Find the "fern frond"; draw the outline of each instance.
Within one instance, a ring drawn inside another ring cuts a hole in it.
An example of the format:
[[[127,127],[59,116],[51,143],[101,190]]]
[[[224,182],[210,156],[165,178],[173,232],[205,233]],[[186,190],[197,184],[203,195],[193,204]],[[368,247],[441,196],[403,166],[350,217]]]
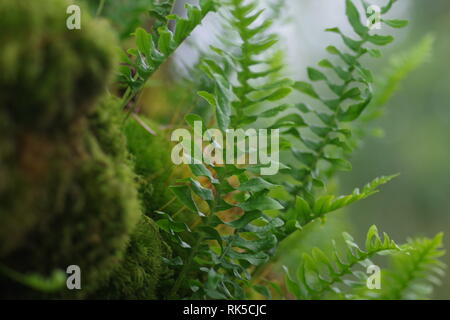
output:
[[[289,141],[293,141],[291,149],[293,161],[289,162],[290,169],[287,173],[293,177],[295,182],[284,182],[286,189],[294,198],[298,196],[303,199],[309,205],[314,217],[319,216],[314,214],[314,207],[321,213],[323,204],[330,205],[333,201],[340,201],[344,203],[346,198],[338,200],[334,200],[334,196],[327,196],[316,199],[317,194],[323,194],[322,190],[326,184],[326,180],[333,176],[336,171],[350,171],[352,167],[348,159],[354,146],[352,135],[351,124],[357,120],[366,109],[371,102],[373,97],[372,89],[373,77],[371,71],[364,67],[360,61],[364,55],[379,56],[381,52],[372,46],[384,46],[393,41],[393,37],[375,34],[361,22],[360,14],[356,7],[351,0],[346,0],[346,12],[349,23],[352,27],[357,37],[345,35],[339,28],[330,28],[325,31],[338,34],[347,49],[341,50],[332,45],[325,48],[329,54],[336,56],[337,60],[324,59],[319,62],[319,67],[330,72],[323,71],[313,67],[308,67],[307,72],[310,82],[304,81],[296,81],[292,87],[317,103],[317,106],[311,106],[305,103],[299,103],[290,108],[290,113],[275,121],[273,127],[282,130],[284,137]],[[328,96],[318,90],[314,84],[318,82],[324,83],[328,89]],[[391,4],[383,10],[388,11]]]
[[[322,217],[328,213],[338,210],[360,200],[364,199],[378,192],[378,187],[389,182],[398,175],[392,175],[390,176],[385,176],[379,177],[364,186],[361,191],[359,188],[354,189],[353,193],[349,195],[337,197],[333,195],[325,195],[317,198],[313,203],[309,203],[304,199],[297,195],[294,210],[296,216],[295,219],[303,226],[316,219]],[[293,224],[291,223],[287,225]]]
[[[375,225],[369,229],[366,239],[365,249],[360,249],[349,234],[345,233],[343,235],[345,242],[344,250],[339,249],[335,242],[332,256],[328,257],[324,252],[317,248],[313,249],[311,254],[304,254],[303,258],[294,278],[293,279],[286,268],[287,274],[285,278],[286,288],[298,299],[323,299],[327,297],[327,294],[332,293],[345,296],[337,286],[337,284],[341,283],[351,287],[360,285],[366,281],[365,275],[353,269],[359,264],[365,266],[372,265],[370,258],[378,254],[390,254],[400,250],[400,247],[384,233],[382,240]],[[349,275],[355,275],[357,281],[349,281],[344,278]]]
[[[378,135],[382,134],[382,129],[374,127],[370,123],[383,116],[386,104],[398,89],[401,83],[408,75],[427,61],[431,54],[434,41],[434,36],[429,34],[422,38],[419,43],[403,52],[393,55],[390,60],[389,64],[384,73],[374,80],[377,84],[373,99],[362,116],[358,120],[351,124],[351,129],[353,134],[349,142],[351,148],[355,148],[359,146],[363,138],[374,133]]]
[[[230,119],[231,126],[236,128],[253,123],[257,120],[259,107],[264,103],[274,103],[286,97],[291,91],[292,81],[279,78],[279,72],[282,68],[283,64],[280,58],[280,52],[274,49],[278,41],[277,36],[269,31],[273,21],[267,19],[262,22],[259,22],[264,10],[258,8],[257,1],[230,0],[225,3],[229,9],[224,15],[226,25],[224,29],[230,32],[230,36],[235,35],[234,44],[239,43],[238,47],[233,50],[229,43],[229,39],[222,39],[222,48],[212,47],[219,59],[204,59],[204,66],[210,74],[212,69],[230,82],[234,96],[230,99],[233,113]],[[233,66],[233,72],[229,73],[225,72],[229,65]]]
[[[404,80],[408,75],[427,61],[428,61],[431,55],[435,37],[429,33],[421,39],[415,46],[405,51],[398,54],[394,54],[390,59],[389,65],[384,74],[380,78],[376,80],[377,84],[377,89],[374,95],[374,99],[370,105],[367,112],[362,119],[364,121],[372,120],[382,115],[382,111],[379,107],[385,105],[398,88],[402,80]]]
[[[314,186],[323,185],[322,179],[336,170],[347,170],[352,167],[345,158],[352,149],[348,141],[351,133],[345,124],[352,122],[359,118],[371,101],[373,96],[371,84],[373,80],[372,73],[361,64],[360,59],[367,54],[375,56],[379,54],[378,49],[369,48],[368,44],[383,46],[393,41],[393,37],[372,34],[368,27],[362,24],[359,12],[351,0],[346,0],[346,11],[348,20],[358,38],[354,39],[342,33],[339,28],[330,28],[325,31],[338,34],[350,52],[344,52],[333,46],[328,46],[327,51],[341,60],[341,65],[334,63],[327,59],[322,60],[318,65],[323,68],[331,70],[340,81],[335,83],[332,75],[328,75],[315,68],[308,68],[308,76],[311,82],[324,82],[332,93],[333,97],[325,97],[320,94],[311,83],[302,81],[295,82],[294,88],[302,93],[319,102],[322,106],[318,108],[313,108],[303,104],[297,105],[296,113],[300,112],[300,116],[305,118],[306,113],[310,117],[316,118],[320,125],[312,125],[305,121],[302,126],[292,127],[286,133],[297,138],[304,146],[306,150],[301,152],[293,150],[294,156],[303,166],[299,169],[294,169],[301,176],[305,176],[301,187],[293,192],[311,193]],[[309,139],[303,131],[306,123],[314,140]],[[322,162],[328,164],[328,168],[325,172],[321,172],[319,164]]]
[[[412,300],[429,298],[434,286],[442,284],[440,279],[444,276],[446,265],[438,259],[446,253],[442,248],[443,233],[439,233],[433,239],[425,238],[419,238],[410,240],[404,247],[404,252],[398,255],[391,257],[391,267],[387,269],[383,276],[382,291],[370,297],[389,300],[398,300],[402,299]]]
[[[232,165],[220,167],[210,166],[215,171],[220,184],[214,186],[215,196],[210,206],[211,212],[207,219],[214,219],[208,225],[208,237],[200,236],[201,241],[215,239],[220,243],[220,253],[212,253],[207,250],[199,250],[196,254],[197,260],[200,256],[205,261],[210,261],[211,267],[206,270],[209,283],[195,293],[194,297],[224,298],[244,298],[245,294],[242,288],[251,287],[249,270],[257,267],[268,261],[273,254],[278,241],[275,235],[276,231],[284,222],[280,219],[267,216],[264,211],[282,209],[281,205],[269,196],[269,192],[273,185],[261,178],[253,178],[244,170]],[[224,132],[230,127],[242,127],[256,121],[257,117],[247,111],[263,104],[276,102],[287,96],[291,91],[292,81],[279,79],[278,75],[281,65],[278,52],[271,54],[272,49],[277,42],[276,36],[268,32],[271,22],[267,21],[259,23],[258,19],[264,10],[258,10],[256,1],[231,0],[226,3],[229,10],[224,14],[228,24],[236,32],[239,48],[231,51],[227,45],[223,48],[211,47],[216,57],[203,59],[201,68],[213,82],[213,92],[202,91],[197,93],[212,106],[215,112],[218,127]],[[244,212],[239,218],[229,222],[222,221],[215,213],[234,208]],[[234,231],[228,236],[219,236],[212,230],[219,225],[224,225]],[[234,192],[239,194],[233,204],[225,202],[222,198]],[[239,187],[233,186],[226,181],[234,176],[239,182]]]
[[[173,1],[167,1],[152,9],[150,13],[158,18],[156,24],[157,30],[153,29],[151,34],[142,28],[137,28],[134,34],[136,42],[136,47],[128,50],[127,54],[122,53],[122,66],[120,70],[120,80],[127,86],[127,90],[123,100],[123,107],[141,90],[147,81],[154,73],[172,54],[181,44],[203,20],[208,13],[216,10],[216,5],[215,0],[201,0],[199,7],[186,4],[187,14],[187,18],[181,18],[174,14],[168,15],[172,7]],[[169,21],[175,21],[175,25],[173,33],[169,28]]]

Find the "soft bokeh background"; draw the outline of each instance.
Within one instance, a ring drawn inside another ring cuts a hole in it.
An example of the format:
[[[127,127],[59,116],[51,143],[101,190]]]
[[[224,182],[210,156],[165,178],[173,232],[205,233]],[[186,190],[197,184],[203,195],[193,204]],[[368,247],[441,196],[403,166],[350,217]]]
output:
[[[446,0],[401,0],[409,5],[404,14],[411,22],[404,37],[394,46],[394,50],[403,50],[412,46],[426,34],[433,33],[436,39],[429,62],[420,67],[404,80],[400,89],[388,103],[385,116],[377,122],[384,129],[385,137],[381,139],[373,138],[366,139],[364,146],[355,156],[353,162],[354,169],[351,173],[342,175],[343,189],[347,189],[355,185],[360,185],[377,174],[402,173],[399,177],[385,187],[380,194],[356,204],[348,209],[348,216],[356,231],[365,231],[370,224],[375,224],[399,241],[410,235],[420,235],[431,236],[441,231],[445,232],[444,242],[447,250],[450,246],[450,152],[449,144],[450,132],[450,1]],[[435,298],[450,299],[450,278],[448,273],[443,285],[436,290]],[[450,266],[450,254],[444,256],[445,263]]]

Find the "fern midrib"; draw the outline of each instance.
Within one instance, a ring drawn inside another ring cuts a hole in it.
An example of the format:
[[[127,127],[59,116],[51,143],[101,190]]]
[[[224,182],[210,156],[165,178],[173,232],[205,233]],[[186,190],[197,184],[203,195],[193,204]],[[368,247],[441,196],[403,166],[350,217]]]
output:
[[[198,237],[192,249],[186,262],[181,270],[180,274],[176,280],[168,295],[169,299],[175,299],[176,295],[180,288],[187,274],[191,268],[194,261],[194,259],[198,252],[201,246],[202,242],[206,239],[204,235],[200,235],[202,236]],[[213,203],[210,214],[207,217],[205,225],[209,225],[214,216],[215,216],[215,212],[217,204],[217,199],[215,196]]]
[[[313,161],[309,169],[311,173],[317,170],[318,163],[322,159],[325,154],[325,148],[328,144],[329,140],[328,136],[321,141],[319,148],[316,152],[316,156]],[[302,185],[294,189],[294,193],[298,190],[300,191],[306,189],[307,191],[311,191],[313,186],[313,176],[310,174],[306,177],[306,181],[302,182]],[[338,129],[339,124],[338,115],[340,105],[336,107],[336,110],[332,113],[333,121],[336,125],[334,129]],[[343,93],[347,90],[350,84],[356,80],[352,78],[345,81],[343,85]],[[351,74],[354,72],[356,63],[351,64],[346,72]],[[366,53],[364,51],[361,51],[354,57],[356,61]],[[307,221],[302,227],[306,225],[321,216],[317,216]],[[286,238],[296,230],[284,235],[280,241],[284,240]],[[366,43],[366,39],[361,42],[361,47]],[[292,200],[291,203],[292,204],[295,200]],[[297,194],[292,194],[296,196]]]
[[[251,88],[248,82],[250,79],[248,75],[251,73],[250,68],[247,61],[251,55],[249,51],[250,41],[250,37],[248,37],[248,29],[244,26],[244,22],[245,16],[241,14],[239,3],[233,0],[233,6],[236,13],[235,18],[237,18],[237,24],[236,24],[239,36],[243,42],[242,44],[241,59],[236,59],[239,65],[241,70],[237,74],[237,78],[241,86],[239,87],[234,87],[233,90],[237,96],[238,100],[233,102],[232,104],[237,113],[237,117],[235,126],[239,127],[242,121],[240,120],[244,118],[244,112],[243,110],[250,101],[247,96],[251,92]]]

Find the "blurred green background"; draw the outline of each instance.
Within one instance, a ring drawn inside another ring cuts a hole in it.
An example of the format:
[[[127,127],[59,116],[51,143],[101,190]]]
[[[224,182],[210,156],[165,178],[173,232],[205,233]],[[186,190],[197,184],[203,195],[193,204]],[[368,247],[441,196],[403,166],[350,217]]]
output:
[[[410,3],[409,10],[405,15],[411,22],[406,35],[395,47],[395,51],[410,48],[426,34],[431,33],[435,36],[434,46],[429,61],[413,72],[403,81],[399,90],[388,103],[386,113],[377,123],[384,129],[385,135],[382,139],[376,138],[367,138],[362,148],[356,153],[352,161],[354,169],[351,173],[341,174],[342,190],[349,190],[356,185],[362,185],[371,178],[380,174],[402,173],[401,175],[382,189],[378,195],[357,203],[348,209],[348,217],[354,227],[354,233],[361,240],[370,224],[375,224],[382,230],[393,236],[396,241],[403,241],[407,236],[420,235],[431,236],[441,231],[445,232],[444,240],[446,249],[450,248],[450,149],[449,145],[450,129],[450,1],[446,0],[423,1],[419,0],[401,0]],[[450,277],[448,273],[442,286],[436,289],[434,297],[440,299],[450,299]],[[450,254],[443,257],[446,264],[450,266]]]

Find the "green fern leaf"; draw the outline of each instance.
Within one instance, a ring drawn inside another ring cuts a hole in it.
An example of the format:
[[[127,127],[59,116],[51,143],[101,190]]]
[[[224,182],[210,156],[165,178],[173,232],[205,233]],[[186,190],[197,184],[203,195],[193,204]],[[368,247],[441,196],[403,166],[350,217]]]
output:
[[[381,299],[397,300],[402,299],[415,300],[428,298],[432,292],[433,287],[441,284],[441,278],[444,276],[445,264],[438,259],[445,253],[442,247],[443,234],[441,232],[432,239],[424,238],[419,238],[411,240],[404,246],[404,253],[391,257],[391,267],[383,274],[384,278],[381,292],[375,296]]]
[[[339,249],[335,242],[332,256],[328,256],[321,250],[317,248],[313,249],[310,254],[304,254],[302,260],[294,278],[292,278],[287,269],[285,269],[287,274],[285,278],[286,286],[290,292],[298,299],[323,299],[328,297],[345,296],[337,286],[337,284],[342,284],[353,287],[361,284],[361,278],[354,282],[345,279],[348,275],[362,276],[354,270],[356,266],[360,264],[365,265],[371,264],[370,259],[377,254],[391,254],[400,250],[400,247],[385,234],[383,240],[379,235],[377,228],[373,225],[367,233],[365,250],[360,249],[349,234],[345,233],[343,235],[345,244],[343,249]]]

